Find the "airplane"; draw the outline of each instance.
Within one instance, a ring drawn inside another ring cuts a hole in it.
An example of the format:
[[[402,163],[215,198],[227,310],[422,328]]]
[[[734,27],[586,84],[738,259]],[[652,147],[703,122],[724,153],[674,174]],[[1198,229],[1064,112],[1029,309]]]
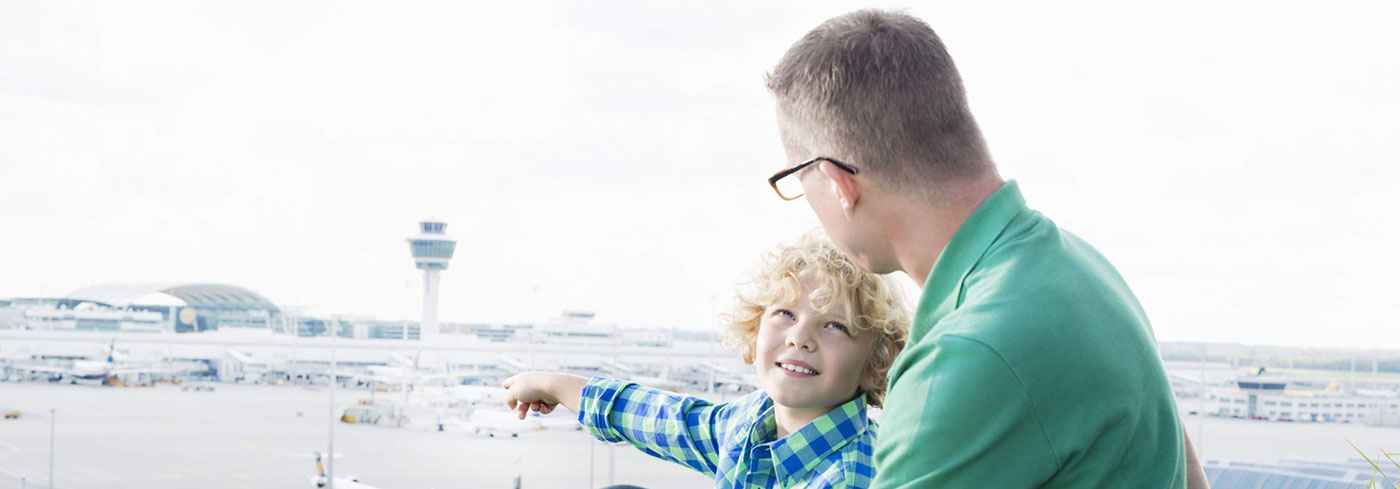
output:
[[[483,374],[478,370],[455,370],[450,363],[445,361],[442,367],[438,368],[420,366],[421,350],[411,358],[405,354],[397,352],[389,354],[394,365],[373,365],[364,367],[364,372],[353,375],[359,380],[367,381],[380,385],[396,385],[405,388],[415,388],[431,385],[455,386],[464,379],[480,378]]]
[[[354,476],[327,478],[322,460],[322,452],[314,452],[314,457],[318,475],[311,477],[311,486],[315,488],[324,488],[333,487],[337,489],[377,489],[379,488],[360,482]]]
[[[388,386],[396,385],[406,389],[435,381],[439,383],[452,377],[441,372],[426,370],[419,367],[419,358],[422,352],[420,351],[411,358],[400,352],[395,352],[390,354],[391,361],[396,365],[372,365],[364,367],[362,371],[342,373],[338,372],[338,375],[348,376],[358,381],[367,382],[377,387],[381,385]]]
[[[498,386],[454,385],[446,390],[443,396],[452,400],[461,401],[468,405],[475,406],[479,405],[498,406],[505,406],[506,391]]]
[[[69,380],[72,384],[85,383],[108,384],[117,377],[131,375],[173,375],[202,369],[191,367],[140,363],[127,361],[115,347],[115,338],[107,348],[106,357],[104,361],[84,360],[73,360],[61,365],[35,364],[8,364],[9,369],[24,371],[31,373],[43,373]]]
[[[1327,387],[1322,390],[1285,389],[1283,395],[1299,397],[1326,397],[1335,395],[1339,385],[1339,380],[1332,380]]]
[[[544,429],[541,417],[533,413],[523,421],[518,419],[514,411],[491,409],[476,409],[471,412],[468,419],[464,422],[453,419],[443,420],[444,425],[460,426],[477,434],[484,434],[492,438],[499,436],[518,437],[521,433]],[[570,417],[570,423],[577,425]]]

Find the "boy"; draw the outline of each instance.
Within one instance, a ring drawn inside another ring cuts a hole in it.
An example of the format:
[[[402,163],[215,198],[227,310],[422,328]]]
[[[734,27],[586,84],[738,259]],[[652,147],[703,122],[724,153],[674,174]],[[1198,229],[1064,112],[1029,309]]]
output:
[[[880,407],[885,389],[885,375],[907,336],[909,317],[893,280],[861,270],[827,240],[808,233],[795,246],[785,246],[767,256],[752,286],[741,290],[734,311],[725,317],[724,343],[756,368],[761,389],[727,404],[713,404],[702,399],[646,388],[621,380],[540,372],[521,373],[504,381],[508,404],[523,419],[529,410],[547,413],[560,403],[579,414],[579,421],[598,439],[611,442],[625,441],[652,456],[684,465],[714,478],[716,488],[770,487],[865,488],[873,478],[872,450],[876,426],[866,418],[866,406]]]

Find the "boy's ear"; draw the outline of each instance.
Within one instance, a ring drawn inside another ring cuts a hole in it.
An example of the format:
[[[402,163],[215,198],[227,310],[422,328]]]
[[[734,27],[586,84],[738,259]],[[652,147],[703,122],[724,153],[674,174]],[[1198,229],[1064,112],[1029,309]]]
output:
[[[869,393],[882,391],[886,386],[886,378],[878,373],[878,369],[871,365],[867,365],[861,376],[861,382],[859,387],[862,393],[869,395]]]
[[[819,166],[820,170],[833,184],[836,196],[843,212],[848,218],[852,216],[854,208],[860,197],[860,186],[854,175],[827,161],[820,161]]]
[[[868,366],[862,374],[860,388],[862,392],[869,392],[877,390],[881,387],[878,376],[875,372],[876,371]]]

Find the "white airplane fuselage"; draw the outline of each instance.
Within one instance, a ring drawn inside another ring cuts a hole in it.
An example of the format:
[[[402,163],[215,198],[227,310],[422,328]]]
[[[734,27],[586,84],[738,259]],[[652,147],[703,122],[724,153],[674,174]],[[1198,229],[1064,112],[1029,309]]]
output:
[[[96,381],[100,382],[108,376],[115,364],[102,361],[74,360],[70,368],[70,372],[66,374],[74,380],[87,381]]]

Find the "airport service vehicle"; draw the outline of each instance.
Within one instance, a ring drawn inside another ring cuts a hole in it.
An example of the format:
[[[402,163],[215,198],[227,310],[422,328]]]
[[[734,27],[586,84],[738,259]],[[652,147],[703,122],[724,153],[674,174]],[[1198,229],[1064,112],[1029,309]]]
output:
[[[357,478],[353,476],[341,477],[336,477],[332,480],[326,476],[322,460],[322,455],[320,451],[314,453],[318,475],[311,477],[311,486],[315,488],[325,488],[331,486],[331,481],[336,489],[379,489],[373,486],[359,482]]]
[[[406,425],[410,422],[409,418],[398,413],[392,406],[374,405],[359,405],[346,408],[339,420],[350,424],[371,424],[400,427]]]

